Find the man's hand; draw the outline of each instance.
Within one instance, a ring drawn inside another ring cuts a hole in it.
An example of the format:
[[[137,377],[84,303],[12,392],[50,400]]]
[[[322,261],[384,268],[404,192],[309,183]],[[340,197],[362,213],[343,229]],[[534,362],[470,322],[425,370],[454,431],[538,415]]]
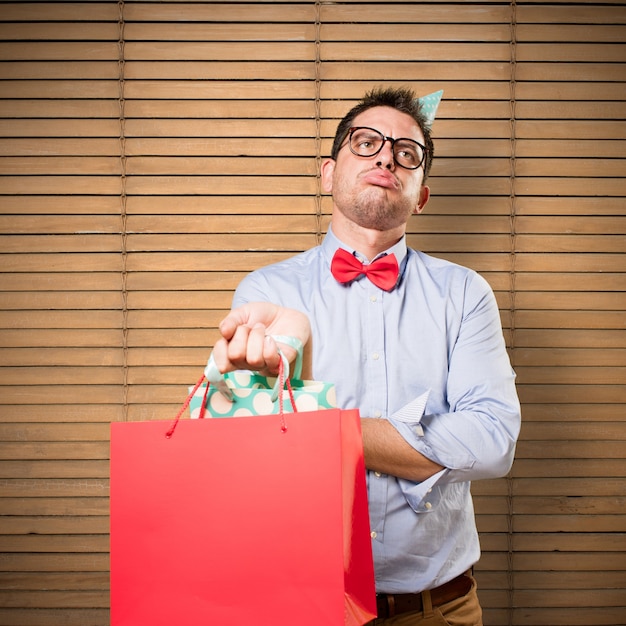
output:
[[[215,344],[213,354],[218,369],[223,373],[239,369],[259,371],[265,375],[277,375],[280,359],[277,344],[270,335],[279,335],[295,337],[305,346],[309,340],[311,332],[308,317],[299,311],[264,302],[255,302],[246,304],[231,311],[218,326],[222,336]],[[281,343],[280,350],[291,363],[295,358],[296,352],[292,347]]]

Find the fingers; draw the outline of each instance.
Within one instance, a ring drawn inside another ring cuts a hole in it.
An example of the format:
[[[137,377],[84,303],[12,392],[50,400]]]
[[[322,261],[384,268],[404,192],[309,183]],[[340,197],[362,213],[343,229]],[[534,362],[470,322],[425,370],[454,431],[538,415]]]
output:
[[[301,312],[265,302],[250,302],[234,309],[223,319],[219,326],[221,337],[215,344],[213,353],[215,362],[222,373],[239,369],[259,371],[266,375],[276,375],[279,367],[280,357],[276,343],[269,335],[283,335],[294,336],[306,345],[310,337],[310,324],[307,316]],[[281,346],[289,362],[295,358],[296,351],[289,346]]]
[[[251,328],[246,325],[237,326],[234,331],[230,340],[223,338],[217,341],[214,347],[213,354],[217,367],[222,373],[239,369],[253,370],[268,374],[276,374],[279,366],[280,357],[276,343],[272,338],[266,335],[266,327],[262,324],[256,324]]]
[[[264,325],[260,324],[256,324],[251,328],[244,325],[238,327],[234,335],[229,344],[229,359],[239,367],[247,369],[260,370],[265,366],[265,362],[263,353],[266,329]]]
[[[269,335],[264,338],[263,356],[265,363],[266,373],[274,375],[278,374],[280,361],[281,358],[278,347],[274,339]]]
[[[231,310],[227,316],[220,322],[219,329],[222,336],[228,341],[230,341],[239,327],[247,324],[248,316],[241,306],[240,308]]]
[[[253,328],[258,324],[262,324],[267,328],[274,322],[279,310],[278,306],[270,303],[262,302],[256,302],[254,303],[248,303],[231,310],[227,316],[222,321],[219,326],[220,333],[227,340],[231,340],[239,327],[243,325]]]

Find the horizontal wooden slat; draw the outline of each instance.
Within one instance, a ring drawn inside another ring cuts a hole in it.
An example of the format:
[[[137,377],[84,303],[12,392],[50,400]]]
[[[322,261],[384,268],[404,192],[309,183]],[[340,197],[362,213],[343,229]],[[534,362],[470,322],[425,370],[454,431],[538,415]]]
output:
[[[63,195],[59,196],[31,195],[26,194],[21,196],[3,196],[0,206],[0,214],[18,214],[35,213],[40,215],[45,214],[84,214],[95,215],[112,214],[120,217],[120,196],[105,196],[79,195],[71,196]]]
[[[595,419],[602,420],[623,420],[625,417],[620,406],[619,401],[614,403],[603,401],[595,403],[591,400],[588,401],[585,400],[577,402],[563,402],[555,403],[551,402],[527,404],[524,407],[524,422],[533,421],[542,421],[546,419],[552,419],[557,420],[561,419],[563,415],[567,415],[572,421],[588,421],[590,413],[594,415]]]
[[[314,119],[315,110],[312,102],[284,100],[280,101],[257,100],[256,101],[232,99],[206,101],[185,99],[129,100],[125,103],[125,115],[127,119],[140,118],[237,118],[246,119],[253,113],[255,118],[276,118],[277,110],[281,110],[284,118],[297,118]],[[171,67],[172,78],[197,78],[206,77],[206,67],[185,63]],[[258,144],[266,147],[265,155],[274,154],[268,147],[275,145],[279,149],[286,140],[278,141],[270,137],[265,140],[270,143],[251,141],[250,137],[245,137],[245,140],[237,142],[243,146]],[[272,66],[267,69],[267,77],[284,76],[284,78],[311,78],[311,76],[290,76],[285,74],[290,67],[293,71],[293,63],[282,66]],[[228,144],[233,139],[229,137],[214,143],[215,147]],[[138,68],[139,76],[146,78],[148,68]],[[159,77],[163,77],[163,73],[168,71],[168,66],[159,71]],[[187,76],[185,72],[193,71],[195,67],[195,73]],[[257,78],[265,78],[260,73]]]
[[[554,365],[559,366],[578,366],[582,364],[589,366],[626,366],[626,349],[616,348],[608,350],[600,348],[582,349],[571,348],[544,350],[540,348],[519,348],[515,349],[515,361],[518,367],[523,365],[538,366]]]
[[[586,292],[546,291],[535,292],[527,291],[521,291],[515,295],[516,307],[522,310],[518,312],[521,316],[528,315],[527,311],[550,309],[552,310],[587,309],[596,312],[606,310],[611,310],[623,312],[626,294],[620,291],[618,282],[617,291],[601,292]],[[579,328],[587,328],[582,323]],[[602,313],[597,318],[601,319]],[[544,327],[552,327],[548,325]]]
[[[516,288],[518,292],[527,291],[599,291],[603,292],[622,291],[624,277],[619,273],[584,272],[560,273],[554,273],[545,272],[529,273],[517,272],[516,277]]]
[[[211,41],[177,42],[139,42],[127,41],[125,45],[125,57],[129,63],[136,61],[165,61],[175,58],[185,61],[209,61],[213,62],[236,61],[254,61],[258,59],[264,59],[268,61],[286,61],[291,62],[308,61],[315,56],[315,41],[284,41],[278,46],[272,42],[247,42],[247,43],[224,41],[217,45]],[[309,77],[312,72],[309,68]]]
[[[616,74],[623,73],[624,69],[624,65],[620,66],[612,63],[604,63],[586,64],[582,62],[538,63],[540,62],[527,62],[518,64],[516,72],[517,77],[519,81],[534,80],[556,81],[560,80],[567,81],[575,81],[577,76],[580,81],[610,81]]]
[[[513,578],[516,589],[539,589],[547,591],[551,589],[587,589],[610,588],[615,585],[624,586],[624,576],[622,572],[609,571],[605,572],[594,572],[592,577],[588,572],[561,572],[539,571],[533,571],[513,572]],[[482,588],[494,589],[503,588],[506,581],[499,572],[476,570]]]
[[[578,252],[584,245],[584,249],[590,253],[599,252],[603,251],[608,253],[621,251],[625,249],[626,235],[616,235],[606,234],[601,237],[582,235],[540,235],[536,234],[527,236],[522,234],[516,237],[516,249],[520,252],[543,252],[547,251],[562,252]]]
[[[50,252],[73,253],[90,253],[119,252],[121,248],[121,239],[119,235],[93,234],[58,235],[54,237],[49,237],[45,235],[0,235],[0,248],[5,253],[22,253],[25,249],[33,253]]]
[[[6,602],[6,608],[23,606],[26,600],[30,598],[39,605],[45,607],[63,609],[69,604],[83,603],[92,607],[108,607],[109,603],[109,594],[101,591],[80,591],[74,592],[70,591],[58,592],[44,590],[33,593],[25,594],[17,592],[10,593]]]
[[[572,80],[566,81],[541,82],[535,78],[516,83],[515,90],[516,98],[521,101],[532,100],[555,101],[555,105],[559,102],[566,102],[570,100],[578,100],[585,104],[589,101],[604,101],[621,100],[620,93],[623,89],[623,85],[618,82],[611,82],[610,78],[606,78],[606,82],[600,81],[589,82]]]
[[[626,24],[626,9],[622,6],[611,6],[575,5],[559,6],[555,3],[538,6],[529,5],[518,7],[517,16],[519,23],[540,24],[559,24],[563,23],[592,25],[599,24]]]
[[[0,120],[0,131],[4,137],[82,137],[119,137],[120,125],[117,119],[107,119],[99,120],[97,124],[90,120],[78,120],[48,119],[42,120],[28,119],[17,125],[11,120]],[[33,93],[25,92],[19,95],[26,98],[41,97],[41,94],[33,84]],[[100,94],[94,93],[93,97],[107,97]],[[8,189],[5,193],[11,193]],[[52,97],[62,97],[56,95]]]
[[[574,459],[583,458],[620,458],[626,449],[626,444],[622,441],[618,442],[602,441],[584,442],[571,442],[537,441],[527,442],[523,441],[518,444],[517,453],[518,458],[553,458],[557,457]],[[623,391],[620,399],[623,403]],[[571,504],[575,507],[575,502]]]
[[[214,22],[208,30],[205,23],[194,23],[190,21],[179,22],[174,30],[169,23],[151,21],[154,17],[150,14],[148,21],[138,22],[130,22],[125,24],[124,34],[126,41],[182,41],[189,42],[194,41],[231,42],[256,42],[315,41],[315,25],[307,20],[301,22],[285,23],[273,22],[272,27],[268,28],[267,24],[244,21],[239,23],[230,19],[225,22]]]
[[[299,3],[286,2],[270,3],[249,3],[203,4],[182,2],[168,3],[139,2],[125,5],[124,10],[124,19],[131,23],[136,21],[169,22],[175,23],[180,22],[259,22],[263,23],[314,22],[315,10],[314,5],[303,5]]]
[[[586,62],[593,63],[616,62],[623,62],[626,57],[626,46],[622,43],[606,43],[596,41],[592,43],[569,43],[565,42],[555,43],[518,43],[516,50],[516,58],[520,63],[536,61],[549,62]]]
[[[349,41],[363,41],[367,42],[378,41],[413,42],[502,42],[509,43],[510,31],[508,24],[504,23],[438,23],[419,20],[413,23],[400,22],[387,29],[378,24],[354,23],[350,22],[338,23],[321,23],[320,35],[322,46],[326,48],[326,42]],[[421,8],[427,10],[431,7],[427,4]],[[411,58],[411,54],[407,54],[405,58]]]
[[[624,552],[624,541],[620,533],[603,533],[594,536],[595,541],[591,540],[586,536],[586,550],[581,547],[581,538],[585,536],[577,533],[524,533],[518,532],[514,534],[512,549],[516,552],[526,552],[547,553],[555,551],[564,552]],[[482,542],[484,551],[507,551],[509,537],[503,533],[492,534],[484,533]]]
[[[572,216],[581,215],[622,215],[621,207],[623,203],[623,198],[597,197],[576,197],[574,204],[570,197],[543,197],[539,198],[525,197],[517,197],[516,201],[517,215],[563,215],[567,214]],[[571,210],[567,211],[565,206],[570,206]]]
[[[124,385],[124,374],[121,367],[68,367],[62,366],[46,367],[40,366],[38,367],[12,368],[8,369],[4,368],[0,369],[0,385],[6,385],[13,386],[29,384],[36,385],[40,380],[45,379],[46,383],[52,385],[78,385],[82,384],[89,385],[95,382],[105,385]]]
[[[569,385],[542,385],[538,384],[532,385],[519,385],[519,392],[523,402],[528,403],[541,403],[566,404],[570,402],[607,403],[624,403],[626,391],[620,386],[602,385],[591,386]]]
[[[77,422],[102,422],[109,423],[113,421],[123,421],[125,417],[125,411],[123,405],[114,405],[102,403],[84,404],[76,404],[69,393],[69,397],[63,401],[53,404],[29,404],[18,401],[14,404],[3,404],[2,409],[3,421],[28,423],[33,422],[56,422],[60,423]],[[169,407],[170,412],[175,408]]]
[[[507,68],[503,63],[492,63],[484,64],[468,62],[461,65],[442,62],[407,62],[384,63],[366,62],[356,64],[336,63],[325,63],[320,69],[320,75],[324,82],[319,89],[322,99],[338,99],[343,101],[342,110],[344,114],[349,110],[350,100],[356,101],[368,90],[378,86],[382,83],[404,85],[410,83],[414,85],[420,94],[427,94],[442,89],[446,91],[453,83],[459,97],[469,98],[473,95],[477,97],[481,94],[486,98],[495,99],[508,99],[510,90],[500,81],[506,80]],[[474,76],[477,82],[464,82],[469,73]]]
[[[589,161],[591,157],[626,158],[626,148],[623,141],[608,141],[598,142],[591,140],[549,140],[521,139],[516,141],[515,151],[517,156],[524,157],[573,157],[577,155],[583,160]]]
[[[53,313],[37,311],[14,311],[8,312],[0,311],[0,323],[4,328],[22,329],[45,328],[116,328],[122,325],[122,311],[105,311],[99,310],[98,304],[94,303],[84,308],[97,309],[86,314],[81,311],[57,311]]]
[[[14,459],[40,460],[83,459],[107,459],[109,446],[107,442],[74,442],[70,443],[54,442],[48,442],[43,446],[37,442],[29,442],[25,443],[4,443],[0,458],[7,460]],[[42,387],[44,391],[50,390],[50,402],[54,403],[56,400],[55,396],[60,394],[55,394],[52,387]],[[90,388],[89,393],[93,402],[101,400],[98,396],[97,391]],[[2,501],[8,505],[14,500],[17,506],[22,498],[7,499]],[[112,403],[120,402],[119,393],[117,398],[110,397]],[[65,391],[65,400],[71,399],[72,394]],[[35,514],[26,512],[31,510],[27,505],[22,514]],[[70,514],[82,514],[79,506],[75,512]],[[41,512],[37,514],[69,514],[51,512],[45,513]],[[23,499],[26,506],[32,499]],[[6,514],[14,514],[10,510],[5,509]],[[79,397],[78,393],[73,397]],[[78,391],[77,387],[74,391]]]
[[[109,553],[103,553],[83,554],[70,552],[69,553],[57,555],[53,558],[45,554],[24,554],[2,555],[7,571],[26,572],[30,571],[47,572],[106,572],[109,568]],[[72,506],[77,507],[80,503],[80,499],[68,499],[64,502],[60,502],[55,499],[54,504],[62,505],[58,507],[50,507],[51,510],[65,511],[65,515],[70,513]],[[92,500],[88,499],[91,506],[96,507]],[[39,506],[39,510],[45,511],[45,506]]]
[[[590,367],[581,366],[564,368],[560,367],[541,367],[525,368],[518,365],[516,369],[519,384],[568,384],[591,385],[595,384],[620,385],[626,376],[626,367],[610,367],[604,368],[596,366]]]
[[[64,100],[60,99],[54,100],[7,100],[0,101],[0,111],[5,118],[94,118],[117,118],[120,114],[119,102],[112,99],[108,100],[96,100],[90,103],[89,108],[85,107],[85,100],[71,99]],[[32,142],[25,142],[20,138],[8,141],[3,139],[2,143],[3,149],[9,151],[24,143],[32,145]],[[107,143],[114,146],[115,152],[119,153],[119,141]],[[51,68],[47,67],[42,68],[42,74],[49,77]],[[96,143],[92,140],[87,139],[80,142],[85,144]],[[43,151],[41,146],[30,153],[38,153]],[[68,144],[68,139],[56,140]],[[71,143],[76,146],[76,141]],[[99,144],[104,145],[104,141]]]
[[[83,99],[98,97],[111,97],[110,101],[93,100],[94,111],[109,112],[113,106],[119,105],[114,94],[114,90],[120,77],[120,64],[115,60],[92,60],[87,63],[83,61],[63,60],[48,61],[43,59],[23,61],[18,60],[8,63],[0,63],[0,78],[11,82],[0,85],[1,93],[7,98],[20,98],[23,89],[33,93],[33,101],[24,103],[27,111],[37,108],[41,110],[46,92],[56,93],[59,98],[75,89],[75,99]],[[52,102],[50,117],[54,117],[54,108],[62,104]],[[74,102],[66,103],[65,110],[75,107]],[[84,117],[87,111],[77,111],[77,117]],[[32,90],[37,87],[41,88],[39,94]],[[84,90],[79,89],[84,82]]]
[[[619,459],[586,459],[578,460],[574,466],[569,459],[515,459],[511,475],[515,477],[528,477],[541,478],[547,475],[555,477],[587,477],[591,476],[604,477],[626,476],[626,465]],[[541,517],[541,512],[537,512],[537,519]]]
[[[579,253],[566,254],[555,251],[551,253],[546,252],[528,253],[521,253],[516,255],[516,269],[520,271],[544,271],[549,268],[554,272],[577,272],[582,271],[597,272],[601,271],[622,272],[626,271],[626,259],[623,254],[577,252]]]
[[[83,3],[80,13],[76,11],[76,5],[72,3],[46,3],[19,2],[3,4],[3,21],[8,23],[21,21],[26,22],[69,22],[102,22],[111,21],[116,22],[119,18],[119,11],[117,7],[101,2],[90,3],[92,2]]]
[[[109,466],[108,461],[96,461],[92,460],[82,461],[25,461],[19,460],[17,461],[0,461],[0,478],[5,479],[23,479],[30,478],[34,479],[63,478],[109,478]],[[51,518],[40,520],[35,519],[28,522],[32,524],[54,522],[56,528],[64,528],[64,523],[71,524],[90,524],[94,522],[90,519],[62,520]],[[2,519],[1,524],[13,524],[19,521]],[[26,532],[27,525],[21,525],[22,530]]]
[[[231,84],[226,80],[200,81],[190,81],[172,80],[165,82],[146,79],[130,81],[125,87],[125,97],[130,99],[163,98],[170,99],[174,98],[193,99],[203,98],[224,99],[232,98],[233,93]],[[293,98],[313,101],[315,97],[315,86],[313,81],[282,81],[278,79],[263,81],[245,80],[237,80],[237,98],[248,99],[281,100]]]
[[[108,480],[87,480],[79,479],[75,481],[67,479],[48,480],[40,479],[32,481],[25,481],[21,479],[16,481],[4,480],[0,490],[2,497],[15,497],[21,494],[24,498],[33,497],[88,497],[108,495]],[[3,552],[18,551],[24,551],[18,544],[11,547],[4,543],[1,548]],[[5,536],[4,542],[8,541]]]
[[[517,234],[531,233],[536,234],[558,234],[562,233],[573,234],[596,234],[606,236],[607,233],[626,233],[626,218],[622,216],[614,217],[610,216],[602,217],[593,216],[577,217],[548,216],[542,217],[530,217],[520,216],[516,218],[515,229]]]
[[[444,47],[433,46],[431,42],[404,42],[400,47],[397,41],[391,42],[374,42],[370,41],[365,43],[355,42],[327,42],[322,46],[322,62],[348,62],[357,60],[370,61],[374,60],[399,61],[409,58],[428,58],[432,63],[440,60],[466,62],[478,61],[491,62],[495,61],[508,62],[510,58],[510,47],[508,43],[487,43],[473,44],[463,43],[457,44],[451,43]]]
[[[197,194],[210,192],[219,195],[227,194],[231,192],[244,193],[251,195],[287,195],[306,194],[315,195],[317,188],[315,178],[302,176],[296,177],[275,176],[270,177],[256,176],[248,176],[243,180],[238,181],[221,176],[173,176],[167,177],[144,176],[127,179],[127,192],[131,194],[147,194],[166,195],[184,193]]]
[[[585,515],[587,516],[547,515],[536,516],[524,515],[514,517],[514,532],[524,532],[531,533],[551,531],[555,533],[572,532],[584,533],[593,532],[599,533],[612,532],[622,532],[626,519],[622,516]]]
[[[10,42],[0,42],[0,58],[10,61],[39,60],[43,59],[50,60],[61,60],[74,59],[82,61],[109,59],[117,59],[119,55],[116,42],[91,42],[87,43],[77,42],[51,42],[30,42],[26,43]]]
[[[568,160],[569,167],[568,176],[572,177],[581,176],[592,176],[601,179],[607,177],[614,177],[619,176],[620,164],[620,159],[607,159],[595,158],[591,167],[584,167],[580,159],[572,159]],[[563,172],[563,159],[550,159],[546,158],[538,159],[528,159],[520,158],[516,163],[516,175],[521,177],[540,176],[561,176]],[[616,112],[616,117],[626,113],[626,108],[624,112]]]
[[[44,174],[53,175],[61,174],[88,175],[121,175],[120,159],[115,157],[93,157],[81,156],[71,157],[26,156],[22,157],[0,157],[0,175],[19,175],[26,171],[34,175]]]
[[[347,3],[324,5],[321,15],[323,22],[327,23],[340,22],[359,23],[364,22],[390,23],[452,23],[456,22],[469,24],[508,23],[510,18],[509,8],[505,6],[492,5],[487,11],[478,5],[471,5],[459,3],[448,5],[438,5],[434,3],[419,5],[386,4],[377,2],[367,5]]]
[[[1,336],[2,347],[47,347],[51,348],[92,347],[115,347],[119,348],[123,345],[121,329],[103,329],[99,328],[86,330],[66,329],[30,329],[26,332],[14,329],[4,330]]]
[[[0,24],[0,41],[29,41],[34,40],[53,41],[57,40],[68,41],[116,41],[119,37],[119,25],[115,18],[110,21],[97,23],[67,21],[63,22],[46,22],[28,21]],[[6,3],[3,7],[3,15],[9,18],[10,12]],[[74,12],[73,21],[78,16]],[[55,18],[60,19],[56,11]],[[30,18],[34,17],[31,12]],[[54,19],[51,14],[50,19]]]
[[[110,622],[110,613],[109,609],[58,609],[26,608],[28,609],[18,608],[14,609],[8,608],[0,608],[0,619],[8,623],[14,623],[25,624],[29,626],[55,626],[60,623],[70,626],[82,626],[87,623],[93,626],[108,626]]]
[[[0,584],[5,589],[9,589],[13,588],[22,590],[31,589],[35,590],[40,589],[60,590],[67,589],[108,589],[109,582],[109,578],[107,574],[103,572],[83,572],[79,574],[70,572],[57,572],[35,573],[12,573],[10,576],[5,573],[0,573]]]
[[[518,22],[516,26],[516,37],[518,42],[525,42],[529,41],[538,42],[580,42],[623,43],[624,26],[616,25],[594,25],[593,29],[586,25],[573,24],[523,23]],[[521,11],[525,11],[528,7],[524,7]]]

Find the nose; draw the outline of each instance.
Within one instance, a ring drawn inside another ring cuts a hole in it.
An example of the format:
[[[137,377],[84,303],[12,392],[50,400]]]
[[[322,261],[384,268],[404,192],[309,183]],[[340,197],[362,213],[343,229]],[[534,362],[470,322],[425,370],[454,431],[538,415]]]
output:
[[[377,165],[392,170],[395,168],[395,161],[393,147],[393,139],[385,137],[380,151],[377,156],[378,156]]]

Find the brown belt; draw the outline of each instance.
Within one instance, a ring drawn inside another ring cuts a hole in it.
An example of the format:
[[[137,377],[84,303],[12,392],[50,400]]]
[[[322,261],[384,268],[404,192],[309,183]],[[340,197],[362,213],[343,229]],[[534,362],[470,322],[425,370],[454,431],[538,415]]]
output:
[[[418,612],[423,610],[422,593],[395,594],[386,594],[382,593],[377,595],[377,606],[378,618],[387,618],[399,614],[407,612]],[[465,573],[440,586],[429,590],[433,607],[440,606],[465,595],[469,592],[472,586],[472,581]]]

